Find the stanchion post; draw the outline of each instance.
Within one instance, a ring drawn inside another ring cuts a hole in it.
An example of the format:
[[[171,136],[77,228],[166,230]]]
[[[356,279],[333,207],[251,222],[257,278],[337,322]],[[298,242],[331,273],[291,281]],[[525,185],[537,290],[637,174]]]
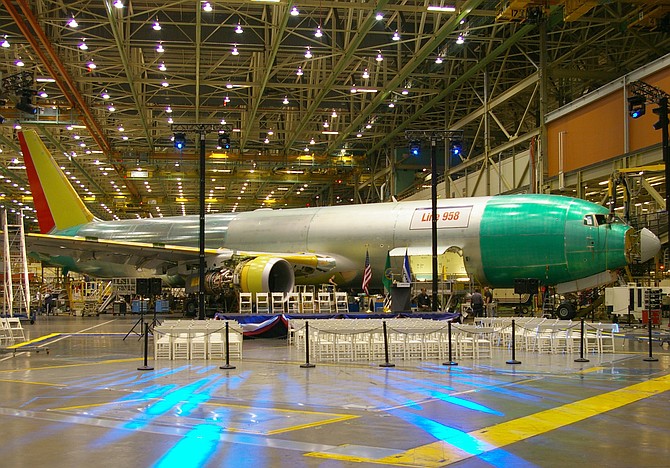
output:
[[[228,320],[226,320],[225,325],[225,357],[226,361],[225,365],[220,366],[220,369],[234,369],[237,367],[230,364],[229,355],[229,324]]]
[[[309,343],[310,339],[309,332],[309,326],[308,321],[305,321],[305,345],[306,361],[305,363],[300,365],[301,368],[311,368],[315,367],[315,365],[310,363],[309,358],[310,360],[309,354],[310,356]]]
[[[648,341],[649,343],[648,348],[649,352],[649,356],[643,359],[645,361],[650,362],[654,362],[658,361],[658,358],[653,357],[652,348],[652,325],[651,312],[649,313],[648,322]]]
[[[379,364],[379,367],[395,367],[395,364],[389,362],[388,342],[387,331],[387,326],[386,321],[383,321],[383,334],[384,342],[385,358],[385,362],[381,364]]]
[[[582,318],[580,322],[581,329],[580,330],[580,357],[574,360],[574,362],[589,362],[589,359],[584,358],[584,336],[585,328],[584,319]]]
[[[154,369],[154,367],[148,366],[148,340],[149,324],[145,322],[144,324],[144,347],[143,366],[137,368],[137,370],[145,371]]]
[[[516,320],[512,319],[512,339],[511,343],[512,353],[512,359],[505,362],[508,364],[520,364],[521,362],[517,360],[516,361],[515,354],[516,347],[515,342],[515,321]]]
[[[459,363],[453,361],[452,356],[452,332],[451,330],[452,326],[452,322],[450,319],[448,322],[448,362],[444,362],[443,365],[448,366],[457,366],[458,364]]]

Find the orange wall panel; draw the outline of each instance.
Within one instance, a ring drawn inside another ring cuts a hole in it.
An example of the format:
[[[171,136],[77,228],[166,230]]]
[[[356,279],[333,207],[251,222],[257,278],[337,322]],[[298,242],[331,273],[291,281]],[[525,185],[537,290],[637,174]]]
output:
[[[629,118],[627,107],[627,98],[624,94],[623,87],[566,115],[547,124],[547,147],[548,177],[558,176],[559,164],[559,134],[565,131],[563,170],[568,172],[584,168],[592,164],[609,160],[623,155],[626,151],[624,144],[625,125],[629,126],[629,153],[661,143],[661,133],[653,128],[654,123],[658,121],[658,116],[651,111],[657,106],[648,102],[645,115],[637,119]],[[641,80],[670,94],[670,69],[666,68]]]
[[[550,177],[557,176],[559,168],[559,143],[560,133],[564,131],[563,168],[564,172],[570,172],[613,157],[624,152],[624,142],[623,131],[625,108],[624,108],[622,92],[619,91],[606,96],[548,124],[547,128],[548,142],[548,171]]]

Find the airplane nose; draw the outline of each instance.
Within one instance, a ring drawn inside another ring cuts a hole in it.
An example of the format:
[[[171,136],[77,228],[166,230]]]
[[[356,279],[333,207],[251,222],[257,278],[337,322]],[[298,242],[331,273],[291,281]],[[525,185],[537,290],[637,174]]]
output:
[[[661,247],[661,243],[658,237],[647,228],[643,228],[640,232],[640,249],[641,261],[644,262],[654,257],[659,251]]]

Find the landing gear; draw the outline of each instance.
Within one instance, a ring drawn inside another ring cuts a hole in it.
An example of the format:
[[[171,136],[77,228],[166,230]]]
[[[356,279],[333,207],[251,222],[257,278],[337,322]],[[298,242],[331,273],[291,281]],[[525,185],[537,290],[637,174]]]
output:
[[[562,302],[558,307],[555,312],[557,317],[562,320],[569,320],[575,317],[577,313],[577,311],[575,307],[572,303],[568,302]]]

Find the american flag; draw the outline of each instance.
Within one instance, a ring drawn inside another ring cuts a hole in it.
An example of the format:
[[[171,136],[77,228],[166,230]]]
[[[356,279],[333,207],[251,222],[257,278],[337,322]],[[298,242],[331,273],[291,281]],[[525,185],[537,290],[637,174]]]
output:
[[[371,265],[370,264],[369,251],[366,249],[365,265],[362,283],[362,288],[366,294],[369,294],[368,287],[371,281],[372,275]]]

